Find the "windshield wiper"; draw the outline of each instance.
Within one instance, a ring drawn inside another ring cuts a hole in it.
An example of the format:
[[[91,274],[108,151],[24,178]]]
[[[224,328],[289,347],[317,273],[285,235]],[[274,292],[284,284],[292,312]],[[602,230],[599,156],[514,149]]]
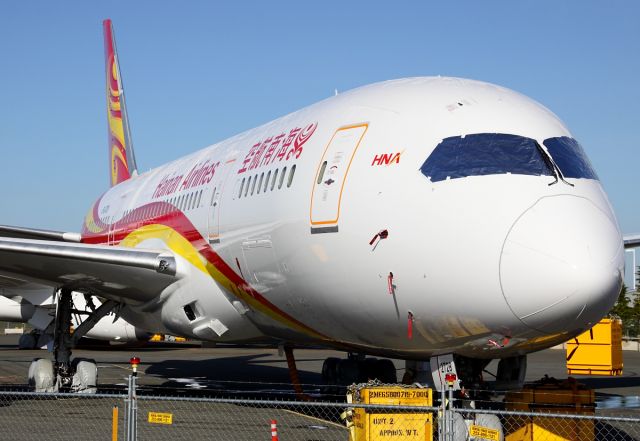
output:
[[[551,156],[542,148],[538,142],[535,142],[536,146],[542,157],[545,163],[549,169],[554,175],[555,180],[547,185],[551,186],[561,181],[570,186],[574,188],[574,184],[567,182],[562,173],[560,169],[555,162]]]

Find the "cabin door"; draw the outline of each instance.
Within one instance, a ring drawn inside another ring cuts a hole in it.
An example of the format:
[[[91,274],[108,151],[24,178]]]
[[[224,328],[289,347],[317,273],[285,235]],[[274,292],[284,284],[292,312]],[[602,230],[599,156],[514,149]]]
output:
[[[212,180],[209,185],[212,190],[211,196],[209,200],[208,213],[208,240],[209,244],[220,243],[220,213],[222,197],[226,179],[232,167],[234,161],[228,161],[227,163],[221,164],[215,172]]]
[[[310,216],[312,232],[338,232],[338,221],[340,214],[340,206],[347,175],[353,158],[368,127],[367,123],[339,128],[335,132],[328,145],[318,166],[312,194]]]

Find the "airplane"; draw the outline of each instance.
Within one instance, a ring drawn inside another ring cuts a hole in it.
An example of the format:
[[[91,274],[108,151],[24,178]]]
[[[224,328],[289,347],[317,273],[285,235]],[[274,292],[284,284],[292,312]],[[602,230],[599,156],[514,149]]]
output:
[[[45,287],[21,282],[19,291],[14,296],[11,287],[6,286],[0,289],[0,321],[6,322],[27,323],[32,327],[31,331],[20,336],[18,347],[22,349],[33,349],[45,347],[53,341],[53,322],[56,306],[56,292],[50,287]],[[151,337],[151,333],[137,328],[118,316],[113,312],[101,318],[84,336],[91,339],[111,342],[128,343],[148,341]],[[73,292],[72,297],[73,306],[72,325],[74,329],[80,326],[86,317],[90,315],[100,304],[100,300],[90,299],[96,303],[90,306],[82,294]],[[26,298],[21,295],[27,293]]]
[[[624,244],[625,248],[635,248],[640,247],[640,234],[631,234],[633,235],[628,235],[623,237],[624,241]]]
[[[312,344],[348,352],[349,358],[324,360],[323,377],[328,383],[347,384],[364,375],[395,383],[397,373],[388,359],[377,360],[366,356],[401,358],[416,378],[428,377],[430,364],[454,366],[461,385],[474,386],[491,360],[500,359],[497,380],[523,382],[527,354],[562,343],[595,325],[612,307],[622,286],[624,245],[618,223],[602,185],[581,146],[561,120],[541,104],[512,90],[485,82],[449,77],[421,77],[384,81],[341,93],[142,174],[137,169],[111,20],[104,20],[110,186],[90,208],[79,233],[0,226],[0,275],[57,289],[58,299],[53,360],[41,360],[29,370],[35,390],[82,390],[92,386],[75,381],[96,366],[72,364],[69,330],[71,290],[105,300],[73,335],[84,333],[91,323],[117,307],[120,315],[135,327],[217,342],[242,342],[276,338],[287,349]]]

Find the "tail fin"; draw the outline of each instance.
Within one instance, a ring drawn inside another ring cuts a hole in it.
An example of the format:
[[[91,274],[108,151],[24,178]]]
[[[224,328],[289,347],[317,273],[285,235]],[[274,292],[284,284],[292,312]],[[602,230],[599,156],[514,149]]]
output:
[[[129,126],[123,89],[111,20],[106,18],[103,23],[105,54],[107,102],[108,130],[110,165],[110,182],[112,186],[122,182],[137,174],[137,170]]]

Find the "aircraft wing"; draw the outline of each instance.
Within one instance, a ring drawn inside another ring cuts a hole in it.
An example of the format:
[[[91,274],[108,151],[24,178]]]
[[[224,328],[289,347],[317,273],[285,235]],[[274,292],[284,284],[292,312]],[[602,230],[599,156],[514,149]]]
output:
[[[155,299],[168,286],[177,280],[175,256],[165,250],[156,250],[136,249],[114,246],[94,245],[43,240],[8,238],[0,237],[0,276],[23,280],[54,287],[99,295],[103,297],[127,303],[142,303]]]
[[[628,235],[623,237],[624,243],[624,248],[631,248],[640,247],[640,234],[637,234],[633,235]]]
[[[0,225],[0,237],[14,238],[33,239],[48,240],[66,242],[80,242],[80,233],[65,232],[46,230],[20,227],[4,225]]]

